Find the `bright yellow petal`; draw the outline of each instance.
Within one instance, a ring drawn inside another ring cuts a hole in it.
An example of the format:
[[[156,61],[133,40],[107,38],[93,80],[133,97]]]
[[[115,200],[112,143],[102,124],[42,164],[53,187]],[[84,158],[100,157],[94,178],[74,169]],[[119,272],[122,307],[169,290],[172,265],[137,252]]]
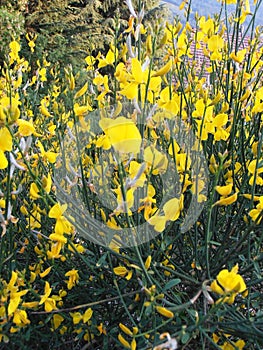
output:
[[[115,150],[121,153],[131,153],[135,154],[139,153],[141,144],[141,136],[139,131],[137,127],[132,120],[128,119],[124,117],[119,117],[113,120],[109,118],[105,118],[100,121],[100,126],[108,137],[112,146],[113,146]]]
[[[237,200],[237,193],[234,194],[228,197],[224,198],[222,198],[213,205],[214,206],[216,205],[225,206],[229,205],[233,203]]]
[[[137,58],[132,58],[131,62],[132,68],[131,67],[132,73],[132,74],[137,84],[141,84],[143,81],[143,73],[142,69],[141,64],[138,60]]]
[[[123,95],[129,99],[132,99],[137,98],[138,92],[138,84],[136,82],[132,82],[128,84],[119,92]]]
[[[180,200],[176,198],[172,198],[172,199],[168,201],[164,204],[163,209],[165,214],[165,218],[168,220],[174,221],[177,220],[180,215]]]
[[[0,169],[4,169],[7,168],[8,164],[7,158],[6,157],[3,151],[0,149]]]
[[[74,98],[76,99],[80,97],[85,94],[88,88],[88,83],[85,83],[83,87],[75,94]]]
[[[215,188],[218,193],[222,196],[227,196],[231,193],[233,185],[231,182],[230,184],[229,184],[225,186],[216,186]]]
[[[88,308],[85,312],[83,316],[83,322],[86,323],[92,316],[93,312],[91,308]]]
[[[154,229],[158,232],[163,232],[165,228],[166,222],[167,221],[165,216],[153,215],[148,221],[149,224],[154,226]]]
[[[125,277],[125,276],[128,272],[129,271],[125,268],[127,267],[121,266],[119,266],[113,269],[113,270],[116,275],[123,277]]]
[[[54,325],[54,329],[60,328],[59,327],[64,320],[64,316],[63,318],[60,314],[54,314],[53,319]]]
[[[0,128],[0,150],[5,151],[11,151],[12,149],[12,137],[8,129],[6,128]]]

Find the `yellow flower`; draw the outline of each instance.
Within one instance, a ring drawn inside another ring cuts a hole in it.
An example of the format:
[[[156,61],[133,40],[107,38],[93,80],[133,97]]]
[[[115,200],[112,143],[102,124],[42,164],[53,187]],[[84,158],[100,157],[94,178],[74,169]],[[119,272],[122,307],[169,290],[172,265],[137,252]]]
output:
[[[137,98],[138,94],[138,86],[144,83],[146,83],[148,75],[148,70],[143,70],[142,66],[140,62],[137,58],[132,58],[131,61],[131,72],[129,75],[125,75],[123,71],[120,69],[124,67],[123,66],[119,66],[118,71],[116,76],[119,81],[120,79],[118,78],[126,78],[123,82],[122,89],[120,93],[125,96],[129,99],[132,99]]]
[[[128,341],[120,334],[118,334],[118,339],[120,342],[124,347],[124,348],[129,349],[131,349],[131,347]]]
[[[57,241],[54,243],[52,243],[50,250],[47,251],[47,253],[48,259],[52,259],[59,258],[61,257],[60,252],[62,248],[63,244],[61,242]]]
[[[49,172],[47,176],[43,176],[42,181],[43,187],[46,192],[49,193],[51,189],[52,182],[51,175],[50,176]]]
[[[83,322],[85,323],[89,321],[92,316],[93,312],[91,308],[88,308],[83,315]]]
[[[32,183],[30,186],[30,198],[34,199],[32,200],[40,198],[39,190],[36,184],[37,183]]]
[[[48,298],[52,291],[52,287],[51,289],[49,282],[47,280],[45,283],[44,293],[45,293],[41,298],[41,299],[39,303],[39,305],[41,305],[46,302]]]
[[[15,62],[13,61],[18,61],[19,59],[20,44],[16,41],[12,41],[9,45],[9,47],[11,51],[9,54],[10,58],[10,64],[12,64]]]
[[[130,280],[132,276],[132,270],[128,270],[126,267],[122,266],[118,266],[113,269],[114,273],[119,276],[124,277],[128,280]]]
[[[10,315],[16,311],[21,301],[21,297],[27,293],[28,291],[29,290],[16,291],[12,291],[11,289],[10,294],[10,299],[8,307],[8,315]],[[18,287],[16,287],[15,290],[18,290]]]
[[[86,112],[92,111],[92,109],[90,105],[89,104],[81,106],[77,103],[75,103],[74,106],[74,114],[78,117],[84,116],[84,115],[88,113]]]
[[[73,312],[75,313],[70,313],[71,316],[73,320],[73,324],[77,324],[81,322],[79,321],[82,321],[83,317],[81,313],[79,312]]]
[[[39,273],[39,275],[42,279],[43,278],[48,275],[52,268],[52,266],[51,266],[45,270],[41,273]]]
[[[237,53],[233,52],[229,55],[230,58],[234,60],[234,61],[238,63],[242,63],[244,61],[246,53],[247,53],[247,49],[242,49],[244,50],[239,50]]]
[[[164,307],[160,306],[157,306],[155,307],[157,312],[162,315],[168,318],[173,318],[174,316],[173,312]]]
[[[59,314],[54,314],[53,317],[54,328],[55,330],[60,327],[61,323],[64,321],[64,317]]]
[[[67,208],[67,204],[59,205],[61,204],[57,203],[51,208],[49,212],[49,216],[50,218],[54,218],[56,219],[55,230],[55,234],[62,235],[64,234],[62,233],[70,233],[71,231],[71,225],[69,222],[63,215]]]
[[[216,186],[215,188],[218,193],[222,196],[226,196],[230,195],[230,194],[232,190],[233,184],[231,183],[225,186]]]
[[[131,179],[132,184],[130,185],[133,187],[141,187],[143,186],[145,181],[146,181],[146,176],[143,170],[144,170],[144,165],[139,163],[136,161],[131,161],[130,163],[129,170],[129,174]]]
[[[208,40],[207,45],[208,43],[208,49],[213,52],[217,51],[222,49],[224,45],[224,40],[218,35],[212,35]]]
[[[165,228],[166,223],[167,221],[165,216],[161,216],[158,212],[156,214],[149,218],[151,219],[147,220],[149,224],[154,226],[155,231],[159,232],[163,232]]]
[[[4,169],[8,166],[8,162],[6,157],[4,153],[6,151],[11,151],[12,149],[12,137],[8,129],[6,128],[1,128],[0,131],[0,169]]]
[[[139,131],[137,127],[133,121],[124,117],[119,117],[115,119],[104,118],[99,122],[100,126],[108,138],[110,143],[114,148],[117,152],[124,153],[131,153],[135,154],[139,153],[142,139]]]
[[[20,111],[19,106],[21,103],[18,99],[17,97],[9,97],[5,96],[0,99],[0,119],[3,123],[7,118],[8,123],[12,123],[16,121],[20,116]]]
[[[162,90],[160,94],[160,98],[157,103],[159,107],[163,108],[168,111],[172,113],[168,113],[164,116],[166,116],[166,118],[170,119],[178,114],[179,108],[178,106],[179,102],[179,98],[177,94],[172,94],[172,96],[171,97],[169,85]]]
[[[246,285],[242,276],[238,274],[238,264],[237,264],[229,271],[226,269],[221,270],[214,281],[212,282],[211,287],[212,291],[223,296],[223,297],[219,299],[219,301],[226,302],[230,304],[234,302],[235,298],[239,293],[243,293],[246,292]]]
[[[262,216],[260,216],[262,212],[263,208],[263,196],[260,196],[257,200],[259,200],[259,202],[256,207],[257,208],[253,209],[249,212],[249,216],[251,217],[253,221],[257,221],[257,223],[258,225],[261,221],[262,220]],[[253,199],[256,200],[255,198]]]
[[[219,205],[222,206],[227,206],[233,203],[237,200],[237,193],[234,193],[234,194],[228,197],[226,197],[222,196],[218,201],[213,204],[213,206]]]
[[[68,271],[65,275],[65,276],[70,278],[69,279],[67,282],[67,287],[70,291],[78,282],[79,281],[79,277],[78,270],[73,269],[73,270]]]
[[[44,147],[40,141],[38,140],[36,143],[37,146],[39,147],[41,155],[43,158],[48,160],[48,162],[52,163],[52,164],[56,162],[56,159],[58,155],[59,154],[51,151],[45,151]]]
[[[147,189],[147,197],[141,199],[141,202],[143,202],[143,204],[139,209],[140,212],[143,208],[144,210],[144,219],[148,221],[150,217],[156,210],[156,208],[153,208],[151,204],[156,203],[156,199],[152,198],[155,196],[156,192],[154,188],[151,184],[148,184]]]
[[[75,94],[74,98],[76,99],[80,97],[85,94],[88,88],[88,83],[85,83],[83,87]]]
[[[111,48],[107,53],[105,58],[98,58],[99,61],[98,68],[100,68],[104,67],[108,65],[113,65],[113,64],[115,61],[115,57],[114,48]],[[116,48],[116,58],[118,55],[118,51]]]
[[[173,198],[168,201],[164,204],[163,208],[165,215],[166,220],[176,221],[180,215],[180,212],[182,208],[183,201],[183,197],[182,195],[180,199],[176,198]]]
[[[152,75],[154,76],[152,77],[162,76],[166,74],[171,70],[172,66],[172,60],[170,59],[165,65]]]
[[[152,255],[149,255],[146,260],[144,265],[145,265],[146,270],[148,270],[151,264],[152,257],[150,256]]]
[[[230,342],[224,342],[224,344],[220,346],[221,349],[226,350],[242,350],[244,348],[245,344],[244,340],[240,340],[242,339],[238,340],[237,342],[233,343],[234,342],[228,343]]]
[[[119,323],[119,326],[122,331],[126,334],[130,336],[134,335],[133,334],[133,332],[125,325],[121,323]]]
[[[18,119],[16,123],[17,123],[18,127],[19,125],[18,131],[21,136],[29,136],[33,134],[39,136],[39,134],[36,134],[36,131],[34,126],[32,120],[31,121],[27,121],[22,119]]]
[[[125,191],[124,196],[122,190],[120,185],[119,184],[118,188],[113,190],[117,195],[117,201],[118,205],[116,209],[115,208],[115,213],[125,213],[127,212],[130,216],[132,213],[130,209],[134,204],[134,193],[135,189],[134,188],[130,188],[126,190]]]
[[[46,68],[42,68],[38,70],[40,71],[38,72],[40,77],[40,81],[44,82],[47,81],[46,74]]]
[[[155,175],[163,173],[167,170],[168,162],[168,158],[167,160],[166,154],[162,153],[155,148],[151,147],[153,146],[149,146],[145,148],[144,153],[144,159],[147,163],[149,168],[150,168],[153,175]]]
[[[27,314],[25,310],[21,310],[17,309],[14,314],[13,321],[16,325],[16,326],[23,327],[29,324],[30,324],[30,320],[27,318]]]

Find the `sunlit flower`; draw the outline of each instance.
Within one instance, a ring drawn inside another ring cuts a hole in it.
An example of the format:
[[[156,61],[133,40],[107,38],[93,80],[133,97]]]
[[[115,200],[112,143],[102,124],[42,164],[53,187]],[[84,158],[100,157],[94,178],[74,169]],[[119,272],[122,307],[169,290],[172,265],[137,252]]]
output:
[[[0,131],[0,169],[5,169],[8,165],[8,161],[4,153],[6,151],[11,151],[12,149],[12,137],[8,129],[6,128],[1,128]]]
[[[237,264],[229,271],[226,269],[221,270],[214,281],[212,282],[211,287],[212,291],[223,296],[219,300],[219,301],[224,302],[231,304],[233,304],[234,301],[236,296],[240,293],[244,293],[245,296],[246,292],[246,288],[247,289],[246,285],[242,276],[238,274],[238,264]]]
[[[133,121],[124,117],[119,117],[115,119],[105,118],[101,119],[100,126],[108,138],[110,143],[114,148],[117,151],[121,153],[131,153],[135,154],[139,153],[141,144],[141,136],[139,131],[137,127]]]
[[[113,269],[114,273],[118,276],[124,277],[128,280],[130,280],[132,276],[132,270],[128,270],[125,266],[118,266]]]
[[[78,270],[73,269],[73,270],[68,271],[65,275],[65,276],[70,278],[69,279],[67,282],[66,280],[67,284],[67,288],[70,290],[78,283],[79,279],[79,277]]]
[[[263,196],[261,196],[253,199],[258,201],[260,201],[259,202],[254,209],[250,210],[249,215],[252,219],[252,220],[257,222],[258,225],[260,223],[262,219],[262,214],[261,216],[263,209]]]
[[[56,219],[55,229],[55,233],[61,235],[64,233],[70,233],[71,229],[71,225],[69,222],[63,215],[67,208],[67,204],[59,205],[61,204],[57,203],[50,209],[49,214],[48,214],[50,218],[52,218]]]
[[[9,45],[10,50],[11,50],[9,54],[10,58],[10,64],[13,64],[14,62],[19,60],[20,59],[19,56],[19,52],[21,48],[20,44],[16,41],[12,41]]]

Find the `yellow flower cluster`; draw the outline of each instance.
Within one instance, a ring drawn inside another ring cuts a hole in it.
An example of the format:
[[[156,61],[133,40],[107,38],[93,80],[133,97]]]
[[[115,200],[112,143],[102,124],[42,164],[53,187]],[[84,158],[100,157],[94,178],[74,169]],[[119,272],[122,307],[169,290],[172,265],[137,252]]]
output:
[[[188,297],[188,284],[194,282],[194,289],[201,284],[204,275],[211,281],[211,261],[220,252],[219,266],[226,266],[221,248],[225,241],[234,243],[227,256],[235,253],[235,259],[245,253],[244,243],[247,234],[261,228],[263,214],[262,117],[263,105],[261,33],[259,27],[245,46],[236,41],[235,45],[227,37],[227,28],[219,20],[197,16],[195,29],[188,23],[184,26],[178,21],[154,28],[147,28],[142,24],[143,10],[136,12],[131,1],[127,1],[131,16],[126,28],[106,52],[87,56],[84,70],[77,73],[73,67],[66,67],[63,72],[43,57],[32,64],[21,56],[21,43],[11,41],[6,64],[2,67],[0,79],[0,207],[1,249],[0,318],[0,340],[8,342],[12,335],[29,326],[34,317],[40,317],[38,327],[45,325],[61,335],[75,333],[78,339],[90,342],[96,337],[106,337],[106,324],[119,346],[134,350],[155,341],[157,332],[147,332],[148,319],[165,320],[165,326],[174,325],[177,309],[168,307],[173,299],[185,308],[197,301]],[[222,269],[208,289],[220,296],[214,308],[229,307],[238,302],[238,294],[247,295],[247,286],[236,265],[230,270]],[[129,288],[135,297],[125,309],[130,320],[111,326],[110,321],[104,322],[102,304],[111,309]],[[184,234],[179,230],[195,197],[197,208],[207,201],[207,207],[192,231]],[[135,232],[143,243],[154,238],[139,230],[144,223],[162,237],[145,248],[123,249],[123,231],[129,231],[128,242],[135,242]],[[112,229],[108,251],[91,243],[85,243],[79,236],[90,237],[94,234],[107,239],[104,227]],[[243,349],[246,342],[225,336],[221,349]],[[242,1],[239,17],[232,22],[242,24],[250,12],[249,1]],[[35,51],[37,36],[27,33],[26,38],[32,58]],[[232,216],[242,223],[242,233],[232,224]],[[186,278],[178,294],[172,288],[181,282],[177,277]],[[87,212],[98,225],[84,224]],[[191,309],[191,318],[199,325],[199,313]],[[79,295],[83,298],[88,295],[88,304],[77,305]],[[196,52],[202,49],[204,62],[196,61]],[[200,153],[204,154],[204,165],[197,163]],[[256,265],[260,249],[252,246],[257,255],[253,261]],[[135,317],[146,319],[135,327]],[[112,296],[109,291],[109,282],[116,288]],[[183,327],[179,337],[187,341]],[[194,136],[191,145],[187,145],[189,134]],[[62,188],[64,192],[64,201],[58,197]],[[93,124],[97,123],[99,132],[93,132]],[[81,150],[82,135],[87,136]],[[220,339],[213,335],[214,342],[220,344]],[[229,236],[223,231],[232,229]],[[55,181],[55,174],[63,174]],[[104,298],[100,303],[93,298]],[[9,269],[2,268],[8,262]],[[83,207],[76,199],[81,198]],[[186,266],[190,267],[185,277]],[[237,3],[229,0],[225,4]]]

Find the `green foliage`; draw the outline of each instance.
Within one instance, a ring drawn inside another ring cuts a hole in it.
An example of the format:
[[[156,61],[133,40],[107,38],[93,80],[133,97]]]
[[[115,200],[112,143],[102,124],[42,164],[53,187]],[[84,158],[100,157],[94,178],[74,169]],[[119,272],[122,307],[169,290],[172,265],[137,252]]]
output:
[[[115,19],[118,19],[120,26],[129,15],[126,5],[123,1],[101,1],[97,0],[93,1],[85,1],[81,0],[69,1],[52,0],[46,1],[37,0],[29,3],[28,12],[26,16],[26,30],[38,33],[38,44],[48,55],[48,59],[52,62],[58,62],[62,65],[72,64],[73,66],[80,65],[87,52],[96,52],[107,49],[114,38],[116,27]],[[159,1],[148,1],[145,10],[148,14],[148,20],[154,22],[155,18],[155,13],[161,9],[158,6]]]
[[[0,6],[0,30],[1,34],[0,49],[0,64],[1,66],[5,58],[5,57],[9,50],[8,45],[13,40],[18,40],[20,36],[24,33],[24,18],[21,12],[11,7]]]

